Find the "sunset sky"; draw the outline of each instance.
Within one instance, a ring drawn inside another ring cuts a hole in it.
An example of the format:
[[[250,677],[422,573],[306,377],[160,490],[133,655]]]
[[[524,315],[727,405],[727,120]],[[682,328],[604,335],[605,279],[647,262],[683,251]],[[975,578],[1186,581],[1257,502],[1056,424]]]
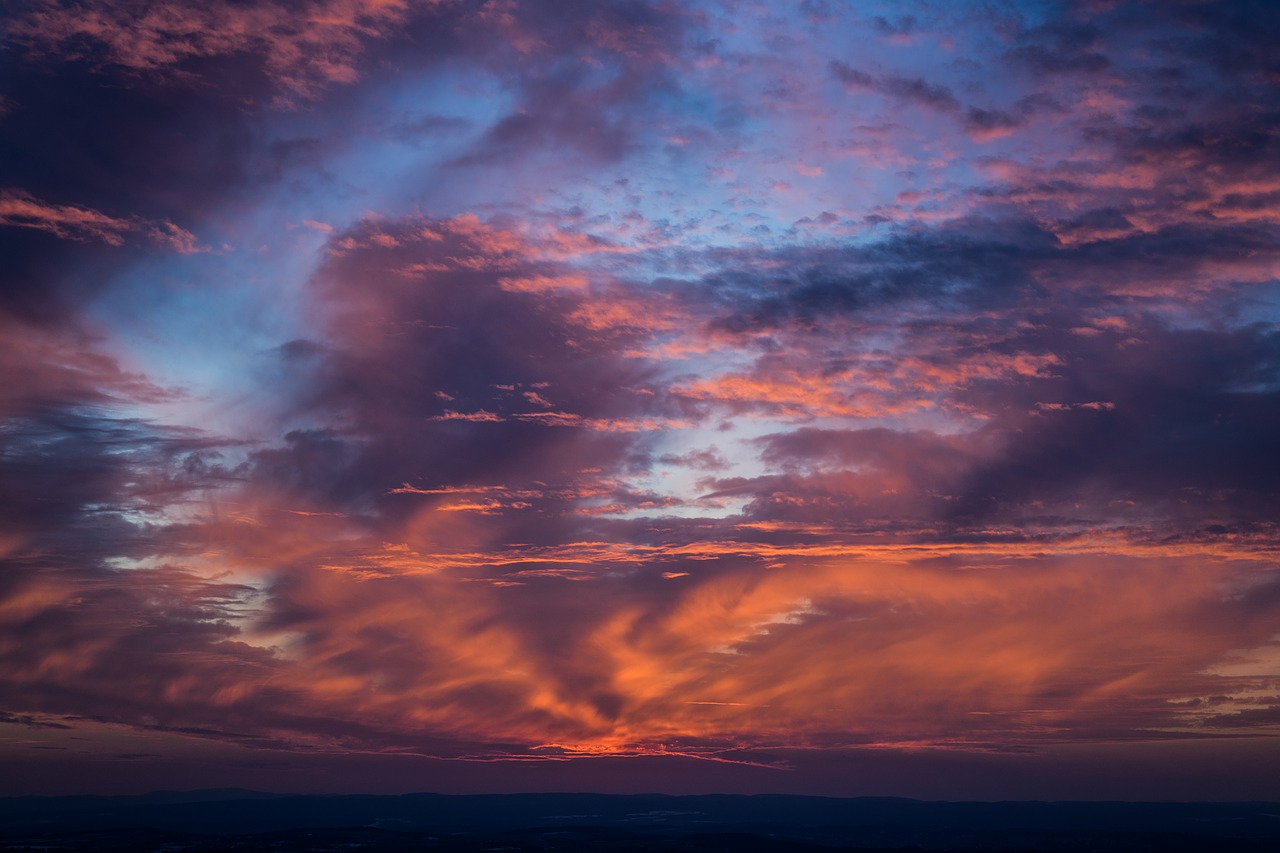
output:
[[[285,791],[770,791],[946,797],[1280,798],[1280,135],[1280,6],[1269,2],[933,2],[554,0],[22,0],[0,6],[0,757],[0,795],[233,786]]]

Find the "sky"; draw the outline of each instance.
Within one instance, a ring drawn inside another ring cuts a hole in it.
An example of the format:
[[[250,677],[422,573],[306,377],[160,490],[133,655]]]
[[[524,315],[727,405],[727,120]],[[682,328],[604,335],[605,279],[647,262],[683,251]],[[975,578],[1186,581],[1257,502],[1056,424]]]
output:
[[[0,795],[233,786],[304,792],[583,790],[901,795],[934,798],[1280,799],[1280,158],[1280,7],[1268,2],[790,2],[615,0],[27,0],[0,5],[0,751]]]

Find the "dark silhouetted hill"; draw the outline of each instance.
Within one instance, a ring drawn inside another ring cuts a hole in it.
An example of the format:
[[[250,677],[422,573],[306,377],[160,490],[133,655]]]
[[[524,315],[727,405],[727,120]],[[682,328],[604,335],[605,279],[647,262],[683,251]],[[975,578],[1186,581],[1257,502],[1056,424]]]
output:
[[[109,796],[0,798],[0,851],[98,851],[164,853],[351,851],[575,851],[820,853],[831,850],[1030,851],[1239,851],[1257,853],[1280,851],[1280,803],[1001,802],[997,803],[925,802],[905,799],[711,795],[703,796],[560,794],[497,795],[299,796],[232,790]]]

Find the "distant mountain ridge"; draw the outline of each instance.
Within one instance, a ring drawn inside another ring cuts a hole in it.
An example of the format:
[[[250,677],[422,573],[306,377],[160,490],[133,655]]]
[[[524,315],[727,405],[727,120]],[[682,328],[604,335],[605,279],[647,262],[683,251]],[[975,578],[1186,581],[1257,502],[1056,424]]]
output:
[[[92,846],[111,847],[103,839],[130,832],[179,834],[188,839],[176,849],[202,849],[192,838],[223,837],[258,838],[268,834],[357,830],[374,839],[357,845],[370,850],[382,849],[393,838],[472,840],[502,835],[509,841],[539,839],[530,849],[576,849],[582,838],[596,838],[593,849],[600,849],[601,833],[630,849],[646,849],[649,842],[739,837],[725,849],[740,847],[748,836],[768,846],[803,844],[889,850],[908,846],[936,850],[1087,850],[1161,849],[1280,850],[1280,803],[1046,802],[931,802],[894,798],[834,798],[782,795],[692,795],[523,794],[291,795],[232,789],[201,791],[161,791],[142,795],[110,796],[20,797],[0,800],[0,850],[30,845],[33,839],[86,837],[86,833],[103,833]],[[276,837],[270,849],[293,849]]]

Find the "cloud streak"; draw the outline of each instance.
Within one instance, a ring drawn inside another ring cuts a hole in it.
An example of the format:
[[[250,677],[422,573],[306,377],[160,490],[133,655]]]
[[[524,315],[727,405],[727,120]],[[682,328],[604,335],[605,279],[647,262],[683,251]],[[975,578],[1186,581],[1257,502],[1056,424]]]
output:
[[[46,232],[58,237],[77,240],[95,240],[114,246],[123,245],[126,234],[141,232],[150,239],[183,254],[189,254],[203,250],[194,235],[171,222],[149,222],[139,218],[119,219],[91,209],[72,205],[57,205],[42,201],[21,190],[7,190],[0,193],[0,226],[27,228]]]

